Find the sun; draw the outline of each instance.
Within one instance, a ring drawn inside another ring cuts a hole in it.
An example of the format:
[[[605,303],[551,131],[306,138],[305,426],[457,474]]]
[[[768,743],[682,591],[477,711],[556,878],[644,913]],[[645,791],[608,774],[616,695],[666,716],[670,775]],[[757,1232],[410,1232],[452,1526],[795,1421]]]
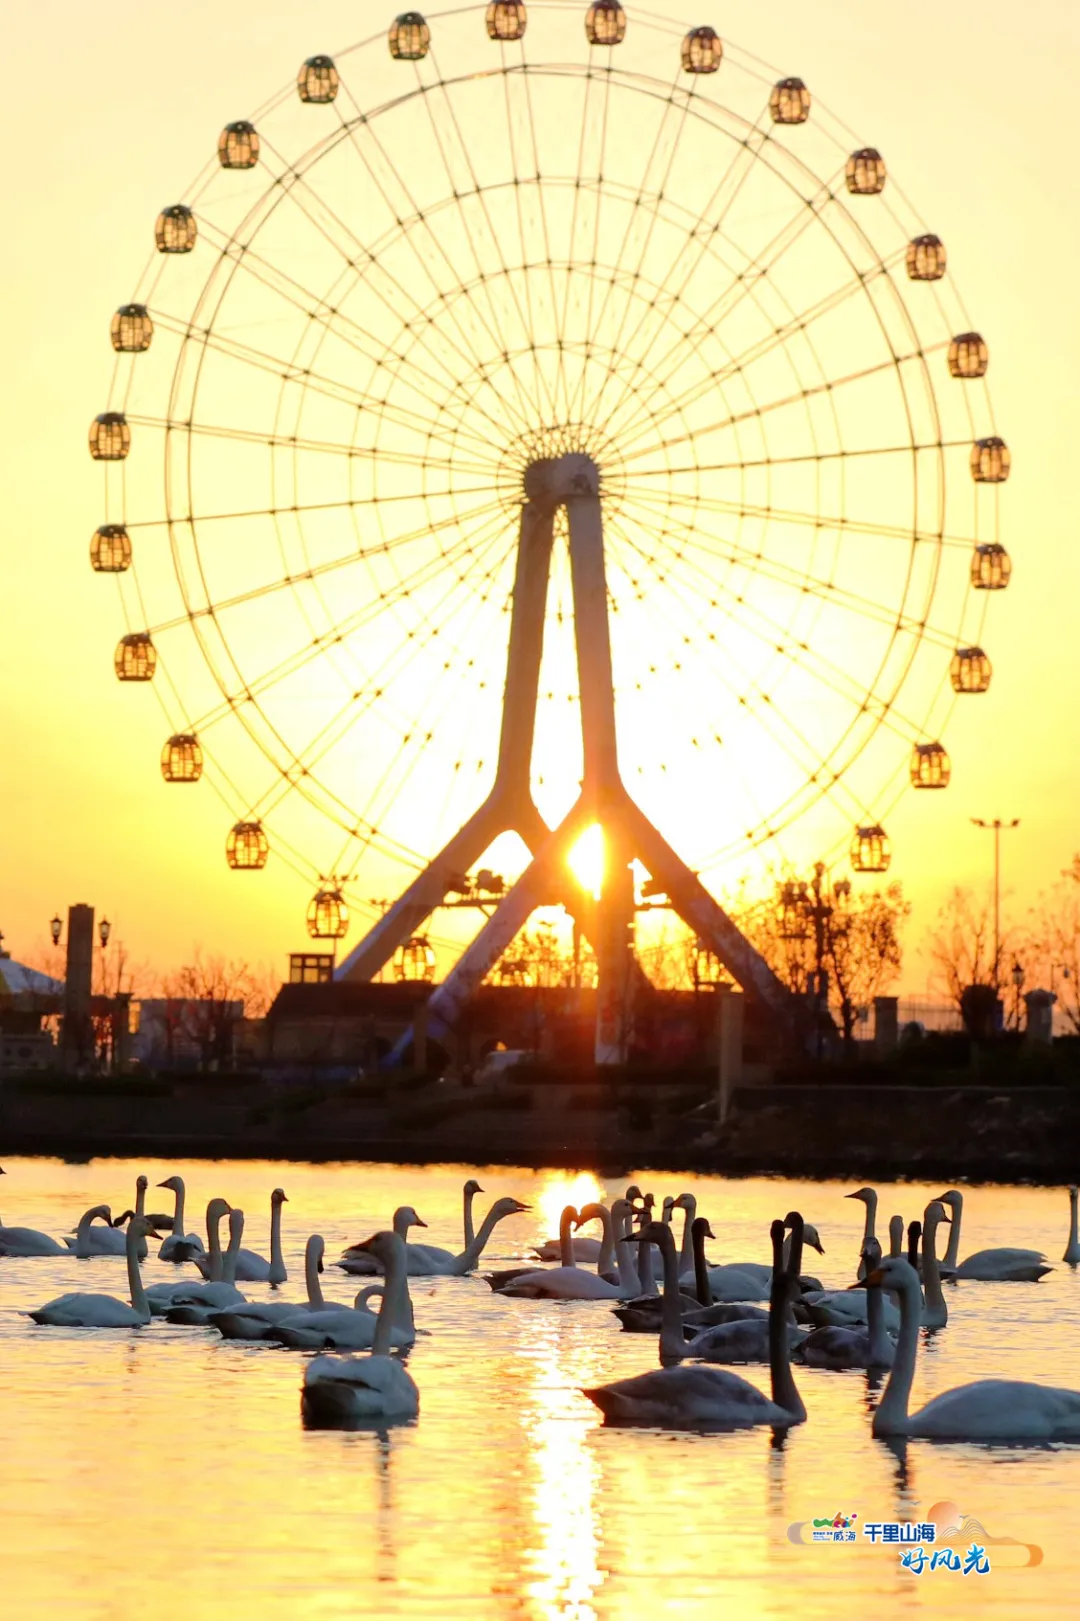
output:
[[[596,899],[600,899],[605,871],[605,844],[603,830],[599,824],[594,824],[583,833],[567,856],[567,863],[574,876],[584,889]]]

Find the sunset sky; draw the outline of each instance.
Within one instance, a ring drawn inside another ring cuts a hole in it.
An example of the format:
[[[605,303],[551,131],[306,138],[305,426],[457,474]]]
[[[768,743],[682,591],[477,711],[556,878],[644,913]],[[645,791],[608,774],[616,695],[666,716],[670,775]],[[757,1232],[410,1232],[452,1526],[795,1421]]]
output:
[[[16,958],[39,950],[53,912],[81,899],[108,913],[132,955],[165,970],[189,958],[194,945],[285,967],[285,953],[308,946],[302,919],[310,889],[278,860],[261,875],[229,873],[221,850],[230,818],[208,787],[166,788],[157,767],[164,721],[149,693],[120,686],[112,671],[112,649],[126,627],[114,592],[89,571],[87,543],[101,516],[101,472],[86,455],[86,427],[107,400],[112,370],[108,317],[131,296],[147,259],[157,210],[184,196],[228,120],[245,117],[292,80],[304,56],[338,52],[390,20],[390,7],[269,0],[255,8],[117,0],[105,11],[76,0],[50,0],[6,18],[6,251],[0,269],[0,323],[7,381],[0,403],[5,535],[0,631],[5,751],[0,818],[0,930]],[[1074,289],[1080,249],[1072,120],[1080,25],[1073,0],[1039,0],[1025,12],[996,0],[912,0],[900,10],[834,0],[761,6],[733,0],[710,16],[657,0],[653,9],[690,26],[711,20],[723,37],[787,74],[798,74],[863,143],[879,147],[926,229],[942,236],[971,321],[991,342],[990,386],[997,426],[1013,452],[1012,478],[1002,494],[1003,537],[1016,568],[1009,591],[993,603],[986,643],[995,671],[990,694],[960,703],[946,734],[955,776],[946,794],[907,796],[890,818],[893,870],[915,904],[903,988],[921,994],[929,971],[917,945],[951,885],[987,885],[993,850],[969,817],[1022,818],[1005,843],[1005,912],[1019,919],[1079,849],[1080,757],[1076,745],[1080,684],[1075,625],[1080,572],[1077,526],[1080,419],[1073,373],[1080,350],[1080,306]],[[682,805],[675,758],[666,763],[676,845]]]

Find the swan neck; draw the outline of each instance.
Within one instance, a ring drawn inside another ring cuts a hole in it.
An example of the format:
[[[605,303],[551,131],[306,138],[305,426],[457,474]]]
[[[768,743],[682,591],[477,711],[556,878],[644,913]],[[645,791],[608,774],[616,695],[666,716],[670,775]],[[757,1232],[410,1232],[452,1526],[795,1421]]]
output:
[[[637,1269],[640,1291],[643,1295],[652,1296],[656,1294],[657,1290],[653,1267],[653,1256],[651,1243],[647,1241],[640,1241],[637,1246],[638,1257]]]
[[[220,1264],[221,1268],[221,1274],[220,1281],[235,1285],[235,1278],[237,1262],[242,1239],[243,1223],[236,1223],[231,1230],[229,1244]]]
[[[939,1264],[936,1253],[936,1231],[937,1223],[931,1218],[925,1222],[924,1227],[922,1250],[923,1260],[923,1285],[926,1305],[948,1314],[941,1288],[941,1278]]]
[[[915,1370],[921,1312],[918,1279],[914,1272],[904,1278],[898,1289],[901,1319],[895,1358],[884,1393],[875,1416],[874,1428],[877,1433],[903,1433],[907,1427],[910,1392]]]
[[[393,1253],[389,1255],[386,1263],[384,1292],[373,1337],[372,1355],[388,1356],[392,1350],[393,1329],[405,1326],[406,1316],[411,1310],[407,1279],[407,1269],[398,1247],[394,1246]]]
[[[661,1363],[685,1358],[687,1348],[683,1332],[680,1296],[680,1280],[679,1263],[673,1239],[669,1234],[660,1246],[663,1265],[663,1289],[659,1349]]]
[[[695,1236],[693,1244],[693,1263],[695,1283],[695,1290],[699,1303],[704,1307],[712,1304],[712,1294],[705,1252],[705,1235],[703,1231]]]
[[[86,1211],[80,1219],[77,1227],[76,1236],[75,1253],[77,1258],[88,1258],[90,1254],[90,1245],[89,1234],[92,1223],[92,1212]]]
[[[637,1294],[642,1292],[640,1278],[631,1243],[621,1237],[615,1247],[616,1269],[620,1290]]]
[[[211,1282],[223,1281],[223,1266],[220,1239],[220,1229],[221,1213],[208,1214],[207,1221],[208,1251],[209,1256],[208,1277]]]
[[[869,1348],[871,1361],[880,1364],[888,1361],[888,1342],[885,1327],[881,1286],[866,1287],[866,1302]]]
[[[284,1270],[281,1241],[282,1207],[281,1202],[275,1202],[272,1207],[271,1224],[270,1266],[272,1271],[276,1274]]]
[[[131,1304],[134,1311],[147,1320],[151,1315],[142,1279],[139,1258],[139,1245],[142,1234],[134,1220],[129,1223],[125,1247],[126,1261]]]
[[[680,1265],[682,1270],[688,1270],[694,1264],[693,1237],[692,1225],[697,1213],[696,1198],[692,1195],[684,1195],[684,1220],[681,1243],[680,1258]]]
[[[183,1180],[178,1178],[174,1195],[175,1203],[172,1231],[175,1236],[181,1237],[185,1236],[185,1213],[186,1191]]]
[[[566,1207],[560,1218],[559,1237],[560,1241],[561,1263],[562,1267],[573,1267],[575,1263],[572,1228],[575,1213],[570,1207]]]
[[[474,1242],[475,1234],[473,1216],[473,1202],[475,1195],[473,1189],[469,1188],[463,1195],[463,1222],[464,1244],[466,1250]]]
[[[305,1253],[305,1286],[310,1309],[323,1309],[325,1303],[321,1287],[321,1281],[318,1269],[321,1245],[314,1237],[308,1241]]]
[[[953,1199],[949,1201],[951,1208],[952,1224],[950,1228],[949,1240],[943,1263],[948,1269],[955,1269],[958,1263],[959,1248],[963,1206],[963,1195],[957,1192]]]
[[[770,1298],[770,1306],[768,1324],[769,1332],[770,1371],[772,1400],[777,1406],[798,1419],[805,1420],[806,1412],[791,1371],[788,1326],[789,1302],[786,1271],[774,1275]]]
[[[145,1217],[146,1188],[140,1181],[137,1186],[135,1213],[136,1217]]]
[[[1076,1194],[1070,1193],[1070,1205],[1071,1209],[1070,1216],[1069,1248],[1075,1250],[1080,1242],[1080,1233],[1078,1233],[1078,1198]]]
[[[597,1263],[597,1274],[601,1275],[618,1270],[621,1282],[621,1261],[616,1248],[610,1211],[607,1206],[600,1205],[598,1218],[602,1225],[601,1247]]]
[[[453,1264],[452,1270],[459,1274],[467,1273],[475,1267],[494,1229],[502,1215],[494,1204],[487,1213],[478,1231],[471,1242]],[[560,1241],[562,1241],[562,1226],[560,1222]]]

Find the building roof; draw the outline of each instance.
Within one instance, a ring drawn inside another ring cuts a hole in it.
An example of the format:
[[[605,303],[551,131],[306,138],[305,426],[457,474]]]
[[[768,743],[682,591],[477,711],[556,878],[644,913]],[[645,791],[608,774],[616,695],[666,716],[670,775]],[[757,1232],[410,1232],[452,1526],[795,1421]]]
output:
[[[0,956],[0,1000],[13,1003],[16,1009],[34,1011],[41,1001],[55,1002],[63,998],[64,982],[17,962],[9,956]]]

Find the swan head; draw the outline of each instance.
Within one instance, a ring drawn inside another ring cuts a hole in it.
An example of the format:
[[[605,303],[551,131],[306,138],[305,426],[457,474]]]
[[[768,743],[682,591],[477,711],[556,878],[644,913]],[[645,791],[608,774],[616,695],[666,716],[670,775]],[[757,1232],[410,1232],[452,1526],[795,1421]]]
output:
[[[398,1232],[394,1231],[381,1230],[354,1246],[354,1250],[370,1253],[383,1266],[384,1272],[390,1264],[397,1263],[403,1271],[407,1264],[404,1240]],[[367,1291],[360,1291],[363,1296]]]
[[[671,1219],[675,1205],[674,1197],[669,1195],[664,1197],[662,1204],[662,1219],[666,1222]]]
[[[323,1237],[319,1235],[310,1235],[307,1241],[306,1248],[306,1255],[315,1262],[317,1271],[323,1272],[323,1258],[325,1246]]]
[[[134,1217],[135,1213],[133,1209],[128,1209],[111,1219],[110,1224],[113,1228],[119,1229],[128,1221]]]
[[[950,1223],[951,1219],[944,1206],[940,1200],[933,1200],[927,1206],[924,1212],[923,1223],[924,1236],[927,1230],[943,1223]]]
[[[179,1176],[173,1175],[155,1185],[160,1189],[164,1189],[178,1193],[183,1190],[184,1185],[182,1180]]]
[[[403,1235],[411,1226],[424,1227],[428,1225],[415,1211],[414,1207],[400,1207],[395,1211],[394,1222],[394,1230]]]
[[[164,1235],[155,1230],[154,1222],[144,1216],[132,1216],[128,1229],[128,1236],[129,1242],[133,1235],[137,1238],[148,1238],[161,1239]]]
[[[481,1193],[484,1191],[480,1184],[474,1179],[469,1179],[464,1186],[463,1192],[465,1196],[471,1197]]]
[[[874,1236],[866,1239],[862,1247],[861,1254],[868,1272],[875,1270],[882,1260],[882,1252],[880,1244]]]
[[[227,1200],[217,1197],[211,1199],[208,1204],[206,1214],[208,1223],[222,1220],[229,1213],[231,1208]]]
[[[685,1211],[692,1217],[696,1213],[697,1203],[696,1197],[692,1193],[684,1192],[674,1199],[673,1204],[673,1209],[679,1209]]]
[[[271,1196],[271,1206],[278,1206],[288,1201],[287,1196],[281,1187],[273,1189]]]
[[[646,1241],[656,1244],[660,1249],[662,1254],[669,1252],[674,1258],[675,1252],[675,1241],[670,1228],[667,1224],[653,1220],[647,1223],[639,1230],[638,1241]]]
[[[108,1226],[113,1226],[111,1207],[105,1203],[87,1210],[83,1218],[87,1224],[91,1224],[96,1219],[102,1219]],[[129,1217],[134,1212],[126,1212]]]
[[[491,1208],[488,1216],[498,1220],[513,1214],[523,1213],[530,1210],[531,1206],[518,1200],[510,1195],[496,1201]]]
[[[822,1256],[825,1252],[816,1228],[813,1224],[804,1221],[799,1213],[792,1211],[785,1217],[783,1225],[785,1229],[793,1230],[797,1221],[801,1226],[803,1245],[813,1248]]]
[[[921,1294],[921,1287],[917,1272],[904,1257],[887,1257],[868,1275],[865,1281],[868,1286],[879,1286],[903,1295],[911,1295],[918,1299]]]
[[[875,1190],[869,1187],[865,1187],[844,1195],[845,1198],[857,1200],[868,1204],[873,1199],[876,1203],[876,1194]]]
[[[148,1189],[149,1185],[148,1177],[144,1174],[140,1174],[137,1178],[136,1185],[138,1191],[144,1192]]]
[[[715,1235],[712,1231],[707,1218],[703,1217],[696,1217],[693,1222],[691,1230],[694,1237],[700,1240],[707,1239],[715,1240]]]
[[[952,1189],[938,1196],[934,1202],[948,1206],[951,1212],[955,1213],[958,1208],[962,1206],[963,1198],[962,1194],[958,1190]]]
[[[640,1188],[637,1184],[631,1184],[626,1188],[624,1196],[626,1200],[632,1204],[641,1200],[642,1196]]]

